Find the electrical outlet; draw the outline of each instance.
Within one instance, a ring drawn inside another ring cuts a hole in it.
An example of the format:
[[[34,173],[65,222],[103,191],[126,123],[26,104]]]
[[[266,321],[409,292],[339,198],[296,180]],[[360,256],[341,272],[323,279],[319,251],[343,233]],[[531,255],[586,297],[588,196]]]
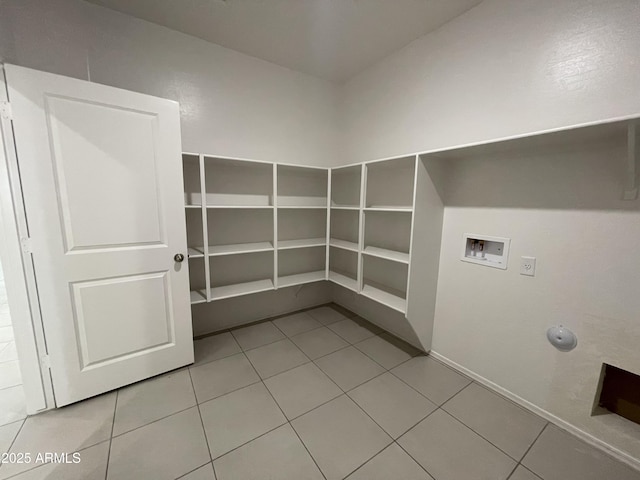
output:
[[[520,274],[527,276],[535,276],[536,258],[532,257],[522,256],[520,264]]]

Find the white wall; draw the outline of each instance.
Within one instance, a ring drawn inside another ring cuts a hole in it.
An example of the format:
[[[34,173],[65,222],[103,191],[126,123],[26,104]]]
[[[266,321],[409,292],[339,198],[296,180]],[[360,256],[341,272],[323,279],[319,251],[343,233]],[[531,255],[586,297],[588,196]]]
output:
[[[6,62],[177,100],[181,106],[183,149],[189,151],[301,164],[326,165],[336,161],[337,115],[337,87],[330,83],[128,16],[78,0],[3,0],[0,4],[0,59]]]
[[[481,4],[428,35],[422,37],[349,81],[343,91],[343,146],[348,162],[368,160],[525,133],[639,112],[640,53],[640,2],[632,0],[485,0]]]
[[[451,162],[442,187],[445,208],[433,347],[434,351],[576,427],[640,459],[639,427],[616,419],[614,415],[590,416],[602,361],[640,373],[638,350],[640,335],[639,313],[640,258],[636,250],[640,231],[640,202],[620,202],[624,184],[624,144],[613,147],[591,147],[545,155],[478,158]],[[344,86],[344,149],[350,162],[398,155],[640,113],[640,28],[640,3],[634,0],[485,0],[482,4],[357,76]],[[459,261],[463,232],[511,237],[510,268],[504,272]],[[579,336],[578,349],[565,355],[556,351],[545,341],[545,328],[558,322],[570,326]],[[518,275],[519,256],[537,256],[538,270],[535,279]]]

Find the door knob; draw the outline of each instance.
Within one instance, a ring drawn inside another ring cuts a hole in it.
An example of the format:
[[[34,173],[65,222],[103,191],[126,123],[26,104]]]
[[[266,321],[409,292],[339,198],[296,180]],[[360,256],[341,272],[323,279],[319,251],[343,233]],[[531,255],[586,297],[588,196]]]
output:
[[[178,253],[174,256],[174,260],[179,263],[183,261],[184,259],[184,255],[180,253]]]

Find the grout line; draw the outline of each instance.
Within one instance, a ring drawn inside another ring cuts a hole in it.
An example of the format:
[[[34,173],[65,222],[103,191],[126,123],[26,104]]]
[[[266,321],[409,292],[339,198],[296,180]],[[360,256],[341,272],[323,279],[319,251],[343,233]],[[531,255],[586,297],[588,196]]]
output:
[[[516,463],[516,468],[519,463],[520,462],[495,444],[490,440],[475,430],[471,427],[467,425],[461,420],[456,417],[440,406],[441,410],[450,417],[474,433],[478,436],[483,439]]]
[[[26,421],[26,418],[21,420],[22,422],[19,429],[18,430],[8,448],[5,453],[7,453],[11,452],[11,450],[22,430]],[[11,422],[11,423],[3,425],[3,427],[7,425],[9,425],[13,423],[18,423],[16,422]],[[2,468],[3,464],[4,463],[0,462],[0,469]]]
[[[262,384],[269,394],[278,408],[281,412],[283,416],[286,421],[283,425],[288,424],[294,432],[312,460],[321,474],[325,480],[327,480],[326,477],[320,468],[315,459],[311,454],[304,442],[302,440],[298,433],[293,426],[291,422],[269,389],[263,379]],[[276,428],[280,428],[282,425],[281,425]],[[255,373],[259,376],[258,372]],[[253,369],[255,369],[252,364]]]
[[[111,430],[109,437],[109,445],[108,449],[106,466],[105,471],[105,480],[107,480],[110,460],[111,450],[113,438],[113,435],[117,410],[117,406],[119,394],[119,390],[116,390],[116,396],[114,404],[113,415]]]
[[[213,458],[211,462],[212,464],[216,461],[226,456],[239,449],[256,440],[267,435],[280,428],[288,424],[285,416],[285,422],[274,427],[249,440],[248,440],[241,444],[218,456]]]
[[[396,439],[394,443],[403,451],[421,468],[432,478],[435,478],[427,469],[410,454]],[[403,434],[404,436],[408,431]],[[426,416],[425,419],[427,418]]]
[[[176,478],[175,480],[179,480],[183,478],[201,468],[202,468],[211,463],[212,465],[212,461],[209,461],[197,467],[196,468],[185,473]]]
[[[536,437],[535,439],[527,449],[521,459],[517,464],[516,466],[521,465],[528,470],[529,470],[522,462],[533,447],[539,439],[550,424],[550,422],[546,422],[545,426],[543,428],[540,432]],[[531,470],[535,475],[539,477],[539,475]]]
[[[192,387],[193,395],[196,402],[196,405],[201,423],[202,430],[205,440],[206,445],[209,453],[210,461],[212,462],[212,458],[211,451],[207,434],[204,424],[200,408],[195,391],[195,385],[194,385],[190,370],[188,372]]]
[[[197,406],[198,405],[193,405],[188,407],[184,408],[167,415],[149,422],[143,425],[141,425],[125,432],[119,433],[111,438],[118,438],[135,431],[157,422],[161,421],[173,416],[184,412],[188,410]]]
[[[346,479],[354,473],[372,460],[378,455],[395,443],[392,437],[388,436],[392,441],[374,454],[366,460],[363,463],[343,477],[345,479]],[[386,431],[383,430],[383,431],[386,435]]]
[[[248,384],[234,389],[217,396],[201,401],[198,400],[197,395],[196,396],[196,405],[200,405],[208,402],[228,395],[242,389],[256,384],[260,382],[261,382],[261,380],[258,374],[258,380],[256,380]]]
[[[350,347],[352,347],[352,345],[348,344],[346,345],[341,347],[336,350],[333,351],[322,355],[312,360],[314,363],[315,361],[333,354],[346,349]]]
[[[269,376],[263,377],[258,373],[257,373],[261,381],[263,381],[274,377],[284,373],[288,372],[297,368],[300,367],[313,363],[313,361],[309,360],[301,364],[296,365],[287,369],[274,374]],[[252,363],[252,367],[257,371],[254,365]],[[249,362],[251,363],[251,361],[249,358]]]
[[[542,477],[541,477],[531,470],[525,466],[519,463],[514,469],[514,470],[508,478],[506,479],[509,480],[516,478],[513,476],[516,470],[520,467],[531,474],[531,475],[537,479],[542,480],[543,480]]]

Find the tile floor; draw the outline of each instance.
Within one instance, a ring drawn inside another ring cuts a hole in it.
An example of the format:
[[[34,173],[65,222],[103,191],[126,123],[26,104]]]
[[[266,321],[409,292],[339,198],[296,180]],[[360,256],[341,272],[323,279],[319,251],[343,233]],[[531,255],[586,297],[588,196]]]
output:
[[[639,474],[536,416],[345,311],[324,307],[211,336],[195,342],[196,362],[191,366],[58,410],[17,421],[5,420],[0,428],[0,452],[55,452],[80,452],[80,464],[6,464],[0,467],[0,479],[125,479],[250,480],[254,479],[445,480],[640,480]]]

